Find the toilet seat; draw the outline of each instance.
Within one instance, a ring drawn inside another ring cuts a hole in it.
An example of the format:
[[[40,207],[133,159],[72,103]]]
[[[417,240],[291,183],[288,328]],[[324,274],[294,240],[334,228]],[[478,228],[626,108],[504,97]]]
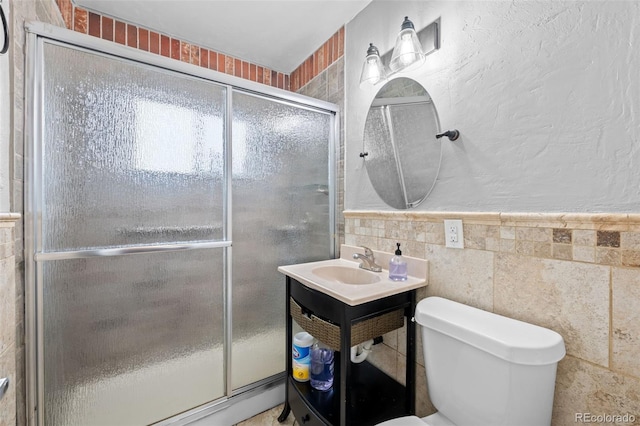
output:
[[[420,418],[416,416],[406,416],[393,419],[380,423],[376,426],[457,426],[447,418],[439,413],[437,412],[424,418]]]
[[[406,416],[402,417],[393,419],[380,423],[375,426],[426,426],[429,424],[416,416]]]

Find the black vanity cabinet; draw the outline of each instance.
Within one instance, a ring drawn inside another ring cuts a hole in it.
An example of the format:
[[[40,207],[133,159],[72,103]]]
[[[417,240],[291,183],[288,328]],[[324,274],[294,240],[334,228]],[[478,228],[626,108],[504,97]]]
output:
[[[287,312],[286,320],[287,338],[286,400],[284,409],[278,420],[282,423],[292,411],[300,425],[339,425],[343,426],[370,425],[401,416],[415,413],[415,323],[411,321],[416,304],[416,289],[353,306],[304,285],[291,277],[286,276]],[[299,382],[292,378],[292,323],[294,319],[306,331],[335,350],[334,366],[335,370],[333,386],[329,391],[318,391],[312,388],[309,382]],[[405,317],[407,326],[406,341],[406,385],[402,385],[367,361],[353,364],[350,359],[350,347],[403,326]]]

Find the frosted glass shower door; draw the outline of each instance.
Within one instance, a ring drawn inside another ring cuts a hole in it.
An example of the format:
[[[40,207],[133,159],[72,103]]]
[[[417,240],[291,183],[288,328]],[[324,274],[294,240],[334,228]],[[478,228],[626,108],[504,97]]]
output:
[[[224,396],[225,392],[224,308],[225,252],[231,244],[225,240],[225,146],[226,88],[210,82],[123,59],[43,40],[38,46],[41,59],[38,89],[42,105],[37,114],[41,134],[34,147],[34,227],[39,353],[39,414],[45,425],[117,425],[150,424]]]
[[[284,371],[285,367],[285,277],[277,271],[277,266],[330,258],[332,253],[331,204],[329,186],[329,163],[333,117],[329,114],[261,97],[233,91],[232,156],[233,231],[232,344],[232,388],[236,389]]]

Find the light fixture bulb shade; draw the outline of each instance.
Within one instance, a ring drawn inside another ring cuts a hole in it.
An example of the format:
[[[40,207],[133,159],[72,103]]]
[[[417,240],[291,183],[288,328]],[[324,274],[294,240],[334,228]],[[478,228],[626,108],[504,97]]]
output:
[[[424,62],[425,58],[421,45],[412,22],[406,16],[401,29],[397,37],[391,60],[389,66],[393,72],[406,71],[417,68]]]
[[[372,84],[373,85],[381,81],[386,80],[387,76],[377,48],[372,44],[370,44],[365,61],[363,65],[360,81],[360,85]]]

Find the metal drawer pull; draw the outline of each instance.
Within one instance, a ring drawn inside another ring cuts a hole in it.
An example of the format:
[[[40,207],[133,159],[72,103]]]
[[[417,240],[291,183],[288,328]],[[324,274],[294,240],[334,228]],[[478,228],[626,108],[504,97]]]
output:
[[[1,400],[8,389],[9,383],[9,379],[7,378],[1,378],[0,381],[0,398]]]

